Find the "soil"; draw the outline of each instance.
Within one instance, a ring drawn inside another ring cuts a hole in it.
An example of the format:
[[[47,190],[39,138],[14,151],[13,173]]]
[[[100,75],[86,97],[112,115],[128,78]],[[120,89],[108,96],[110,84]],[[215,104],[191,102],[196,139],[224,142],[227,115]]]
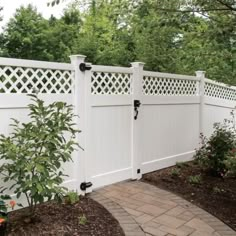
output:
[[[27,208],[11,212],[9,215],[10,222],[7,235],[12,236],[65,236],[121,236],[125,235],[117,220],[102,206],[95,201],[87,197],[82,197],[76,204],[60,204],[52,201],[38,205],[36,210],[36,214],[33,220],[31,220],[25,216]],[[86,222],[82,221],[84,215],[86,218]]]
[[[150,173],[143,176],[143,181],[148,182],[152,184],[181,196],[187,200],[191,201],[194,204],[204,209],[221,220],[228,225],[233,229],[236,230],[236,178],[228,178],[212,177],[208,172],[203,172],[195,162],[188,162],[188,163],[168,168]],[[189,176],[201,175],[201,179],[200,183],[194,184],[189,182]],[[177,168],[177,174],[175,173]]]

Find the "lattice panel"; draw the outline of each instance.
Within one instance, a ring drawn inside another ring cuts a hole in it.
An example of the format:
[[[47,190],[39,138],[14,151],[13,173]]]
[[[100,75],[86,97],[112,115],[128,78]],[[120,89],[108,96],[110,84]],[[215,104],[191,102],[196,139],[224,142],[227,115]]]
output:
[[[15,67],[0,66],[0,93],[31,93],[36,90],[39,93],[47,93],[66,94],[71,93],[72,87],[72,72],[68,70],[44,69],[33,68]]]
[[[236,101],[236,89],[235,89],[228,87],[218,85],[209,83],[205,83],[205,95],[209,97],[223,99],[227,100]]]
[[[144,95],[165,96],[196,96],[197,92],[198,82],[193,80],[187,80],[175,79],[163,78],[147,76],[144,76],[143,81],[143,93]]]
[[[131,76],[130,74],[122,73],[118,73],[98,72],[93,72],[92,75],[92,81],[91,90],[92,94],[106,95],[110,94],[111,95],[126,95],[131,94]]]

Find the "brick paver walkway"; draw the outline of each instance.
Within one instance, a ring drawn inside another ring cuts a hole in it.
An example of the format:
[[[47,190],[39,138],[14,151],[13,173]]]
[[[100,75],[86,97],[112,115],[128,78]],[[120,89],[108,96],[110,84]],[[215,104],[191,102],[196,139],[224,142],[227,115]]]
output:
[[[128,181],[109,186],[98,190],[91,194],[91,197],[99,202],[109,210],[120,223],[125,232],[126,236],[236,236],[236,232],[216,218],[205,211],[195,206],[189,202],[171,193],[158,188],[149,184],[138,181]]]

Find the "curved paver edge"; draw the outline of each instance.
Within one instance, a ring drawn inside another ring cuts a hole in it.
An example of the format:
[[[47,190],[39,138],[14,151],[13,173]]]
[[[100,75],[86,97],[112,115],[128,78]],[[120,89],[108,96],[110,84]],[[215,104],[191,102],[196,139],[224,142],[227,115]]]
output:
[[[95,191],[95,192],[90,193],[89,195],[92,199],[96,201],[106,208],[114,217],[118,221],[126,236],[145,236],[145,234],[142,229],[132,216],[121,206],[117,203],[110,199],[104,196],[100,193]]]

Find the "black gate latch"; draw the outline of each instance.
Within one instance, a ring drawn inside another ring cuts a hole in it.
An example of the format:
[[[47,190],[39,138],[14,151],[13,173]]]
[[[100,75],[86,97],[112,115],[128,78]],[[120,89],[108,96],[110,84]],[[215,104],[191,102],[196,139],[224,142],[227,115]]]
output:
[[[135,114],[134,119],[137,120],[138,114],[138,108],[139,108],[141,104],[140,100],[134,100],[134,108]]]

